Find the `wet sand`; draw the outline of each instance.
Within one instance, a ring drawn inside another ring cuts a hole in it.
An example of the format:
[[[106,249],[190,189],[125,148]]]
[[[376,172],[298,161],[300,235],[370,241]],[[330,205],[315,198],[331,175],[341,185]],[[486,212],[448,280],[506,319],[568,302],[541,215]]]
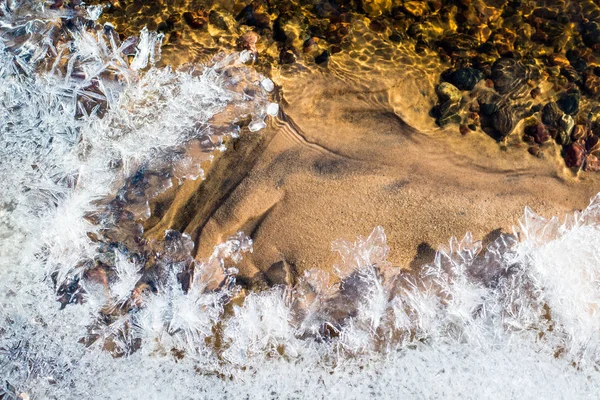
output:
[[[252,134],[247,132],[211,166],[205,181],[190,181],[159,198],[162,208],[170,205],[160,220],[156,216],[146,223],[146,238],[162,238],[165,228],[189,232],[196,244],[196,258],[206,258],[214,246],[240,230],[254,240],[254,251],[240,266],[240,280],[280,284],[282,266],[288,266],[295,276],[310,268],[331,269],[337,258],[330,250],[330,243],[337,238],[352,240],[358,235],[368,235],[377,224],[383,226],[387,235],[391,262],[398,267],[413,268],[432,260],[435,249],[453,236],[462,237],[468,230],[478,239],[502,231],[509,232],[528,205],[544,216],[558,215],[585,207],[600,187],[597,177],[587,172],[578,176],[565,167],[556,147],[546,152],[546,159],[528,156],[526,148],[519,145],[503,147],[480,131],[461,136],[455,129],[438,129],[428,114],[435,102],[434,83],[440,71],[421,62],[411,63],[408,52],[397,51],[390,60],[360,60],[351,53],[332,58],[328,68],[296,66],[273,77],[280,90],[280,115],[266,130]]]

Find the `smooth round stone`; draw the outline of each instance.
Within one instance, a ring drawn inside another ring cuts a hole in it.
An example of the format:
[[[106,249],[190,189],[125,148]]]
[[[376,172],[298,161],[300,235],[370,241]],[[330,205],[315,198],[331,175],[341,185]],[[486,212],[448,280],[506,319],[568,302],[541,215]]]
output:
[[[239,55],[239,59],[241,63],[246,63],[254,59],[254,55],[252,51],[248,50],[242,50]]]
[[[556,127],[558,124],[563,114],[563,113],[555,102],[550,102],[543,107],[542,112],[542,122],[547,125]]]
[[[266,127],[267,126],[264,120],[254,120],[248,125],[248,129],[252,132],[255,132],[260,130]]]
[[[459,89],[450,83],[446,82],[442,82],[441,84],[437,86],[436,91],[438,96],[442,102],[446,101],[450,101],[454,103],[459,102],[462,98],[462,94]]]
[[[572,115],[577,113],[579,109],[580,95],[578,92],[569,92],[563,94],[557,102],[558,106],[560,107],[562,111],[568,114]]]
[[[270,92],[272,92],[274,89],[274,84],[271,79],[267,78],[266,78],[261,81],[261,85],[265,91]]]
[[[267,107],[266,111],[268,115],[272,116],[276,116],[278,113],[279,109],[279,105],[276,103],[270,103]]]
[[[483,74],[479,70],[469,67],[465,67],[454,71],[447,76],[447,80],[456,87],[461,90],[465,90],[469,91],[473,89],[478,82],[483,78]]]
[[[497,60],[492,67],[492,73],[491,78],[498,93],[502,94],[506,94],[510,92],[516,91],[517,88],[524,84],[528,77],[528,72],[526,67],[519,61],[509,58],[502,58]]]

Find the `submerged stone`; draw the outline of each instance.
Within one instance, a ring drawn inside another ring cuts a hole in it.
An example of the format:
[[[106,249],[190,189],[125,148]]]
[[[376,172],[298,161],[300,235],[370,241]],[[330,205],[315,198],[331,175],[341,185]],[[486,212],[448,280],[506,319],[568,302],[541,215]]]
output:
[[[558,124],[563,114],[556,102],[550,102],[543,107],[542,112],[542,122],[547,125],[554,127],[558,127]]]
[[[524,130],[526,135],[531,137],[535,143],[540,144],[547,142],[551,138],[544,124],[539,123],[535,125],[529,126]]]
[[[509,107],[505,106],[505,107],[500,108],[497,112],[493,114],[492,119],[492,125],[498,132],[502,138],[506,137],[511,132],[513,128],[515,123],[513,110]]]
[[[564,113],[571,115],[576,114],[579,110],[580,95],[578,91],[570,91],[562,94],[557,102],[557,104]]]
[[[566,114],[561,117],[561,119],[559,123],[561,129],[562,129],[570,135],[575,125],[575,122],[572,116]]]
[[[201,11],[195,12],[187,12],[183,13],[183,17],[187,24],[193,29],[201,29],[207,24],[208,17],[205,13]]]
[[[491,78],[494,83],[495,89],[501,94],[506,94],[515,91],[522,85],[523,85],[528,78],[528,70],[521,62],[511,58],[502,58],[495,62],[492,68]]]
[[[481,114],[485,116],[491,116],[497,112],[498,112],[499,108],[497,104],[493,103],[485,103],[480,106],[480,108]]]
[[[586,143],[586,149],[588,153],[598,157],[599,155],[600,157],[600,138],[597,136],[591,136],[586,140],[585,145]]]
[[[324,50],[321,54],[316,57],[315,58],[315,63],[320,64],[324,64],[328,62],[330,57],[330,55],[329,51],[325,50]]]
[[[270,18],[268,14],[263,12],[258,12],[253,4],[250,4],[242,9],[236,17],[236,19],[240,24],[257,27],[257,28],[262,29],[269,28],[271,23]]]
[[[449,100],[453,102],[460,102],[462,98],[462,94],[459,89],[450,83],[446,82],[443,82],[436,87],[436,93],[442,103]]]
[[[597,22],[593,21],[594,22],[589,22],[583,25],[582,37],[585,44],[590,47],[600,44],[600,26]]]
[[[448,100],[437,107],[439,108],[437,110],[438,117],[436,121],[439,126],[444,126],[450,123],[460,123],[461,119],[458,113],[460,109],[459,104],[451,101],[452,100]]]
[[[483,78],[483,74],[479,70],[468,67],[464,67],[445,74],[446,80],[461,90],[472,90],[479,81]]]
[[[212,9],[209,13],[209,23],[219,29],[224,30],[228,30],[228,27],[226,22],[222,15],[218,12]]]
[[[279,60],[280,64],[292,64],[296,62],[296,56],[289,50],[282,49],[279,56]]]
[[[585,150],[583,146],[578,143],[574,143],[565,147],[563,155],[565,162],[566,166],[570,168],[581,168],[585,160]]]
[[[450,53],[455,52],[467,52],[476,49],[480,44],[476,37],[460,33],[455,33],[445,36],[440,42],[440,46]]]

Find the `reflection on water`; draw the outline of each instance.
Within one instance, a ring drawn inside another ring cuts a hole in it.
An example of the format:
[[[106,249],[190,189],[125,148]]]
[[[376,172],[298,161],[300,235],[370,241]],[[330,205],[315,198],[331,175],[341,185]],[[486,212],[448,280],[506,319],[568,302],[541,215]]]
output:
[[[207,61],[218,49],[250,48],[258,54],[257,64],[262,71],[295,69],[295,63],[325,65],[335,62],[335,54],[348,53],[357,64],[347,71],[348,79],[368,72],[375,59],[378,69],[391,70],[417,64],[420,69],[434,69],[437,73],[426,76],[434,83],[445,80],[449,85],[438,91],[439,100],[431,112],[439,125],[456,124],[463,135],[480,129],[506,145],[526,147],[531,155],[542,158],[552,153],[556,142],[568,167],[593,171],[600,169],[598,137],[600,130],[595,102],[600,92],[597,50],[600,42],[600,8],[592,1],[510,1],[478,0],[454,2],[432,1],[295,1],[278,3],[274,1],[231,2],[164,2],[119,1],[108,3],[104,18],[117,26],[118,31],[127,36],[134,34],[143,26],[166,33],[165,62],[172,64]],[[425,79],[419,71],[415,79]]]
[[[510,398],[515,373],[528,381],[553,383],[537,390],[582,394],[597,387],[598,331],[598,197],[585,207],[598,188],[595,166],[597,127],[594,104],[596,6],[590,2],[392,1],[356,2],[112,2],[106,5],[102,18],[117,29],[88,20],[99,11],[57,1],[47,8],[33,2],[3,3],[0,75],[2,82],[4,160],[0,165],[7,192],[0,214],[2,269],[0,316],[7,327],[0,329],[0,370],[8,379],[0,397],[29,392],[44,397],[86,395],[131,398],[140,389],[122,382],[122,394],[110,390],[125,374],[141,385],[162,384],[150,395],[159,398],[163,390],[184,398],[197,396],[197,381],[209,397],[247,392],[307,398],[307,387],[323,396],[339,383],[365,393],[389,396],[392,387],[408,395],[477,397],[491,388]],[[517,230],[508,233],[527,203],[547,213],[571,215],[564,224],[542,218],[527,208]],[[435,251],[447,238],[468,231],[485,240],[481,243],[468,234]],[[478,375],[494,383],[469,390]],[[298,388],[301,368],[312,381]],[[268,376],[291,374],[274,383]],[[254,388],[242,382],[259,378]],[[402,377],[385,372],[404,369]],[[366,373],[382,379],[376,385]]]

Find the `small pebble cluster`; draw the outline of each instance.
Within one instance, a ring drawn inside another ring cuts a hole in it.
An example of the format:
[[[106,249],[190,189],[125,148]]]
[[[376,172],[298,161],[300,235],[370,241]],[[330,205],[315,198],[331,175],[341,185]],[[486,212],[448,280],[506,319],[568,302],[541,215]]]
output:
[[[441,83],[437,86],[438,103],[432,111],[438,125],[458,124],[461,133],[466,134],[479,128],[500,142],[516,144],[513,136],[519,136],[531,155],[544,158],[544,150],[555,143],[560,146],[566,166],[573,169],[600,170],[600,143],[600,108],[598,102],[600,94],[600,24],[600,7],[592,1],[476,1],[461,1],[453,6],[456,28],[428,42],[426,37],[418,38],[424,45],[434,48],[450,66],[441,76]]]
[[[319,1],[235,0],[224,2],[179,0],[175,1],[110,0],[104,12],[106,20],[116,23],[118,32],[130,35],[142,26],[165,33],[165,46],[189,43],[213,44],[214,49],[233,48],[255,52],[258,66],[290,65],[300,61],[326,66],[331,56],[350,47],[353,22],[363,20],[371,31],[388,42],[411,46],[417,54],[437,54],[444,70],[437,91],[439,101],[431,113],[440,126],[458,125],[462,135],[480,129],[505,145],[515,144],[514,135],[521,137],[518,145],[526,145],[530,154],[543,158],[548,146],[560,145],[567,168],[600,171],[600,129],[598,101],[600,97],[600,7],[594,0],[440,0],[418,1],[396,0],[333,0]]]

